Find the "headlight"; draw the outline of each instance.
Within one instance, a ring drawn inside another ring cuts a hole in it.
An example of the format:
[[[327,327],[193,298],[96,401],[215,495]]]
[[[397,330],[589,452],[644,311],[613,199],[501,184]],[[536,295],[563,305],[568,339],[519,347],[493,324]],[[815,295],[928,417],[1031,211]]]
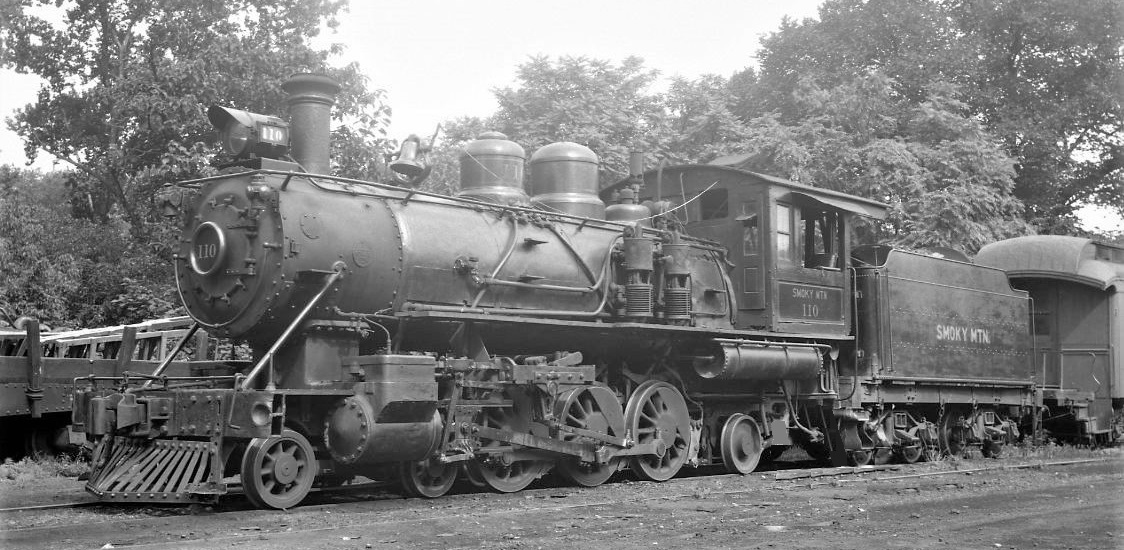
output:
[[[223,107],[215,105],[208,109],[208,118],[212,125],[220,131],[222,145],[227,152],[238,158],[245,158],[253,155],[274,159],[287,154],[289,147],[289,127],[288,123],[276,117]]]

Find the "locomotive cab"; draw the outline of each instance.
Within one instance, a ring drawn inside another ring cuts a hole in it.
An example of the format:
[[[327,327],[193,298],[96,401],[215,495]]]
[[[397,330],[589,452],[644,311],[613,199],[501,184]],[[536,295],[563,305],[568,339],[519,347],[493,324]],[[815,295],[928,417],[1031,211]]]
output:
[[[730,276],[737,306],[737,328],[838,338],[850,335],[851,315],[848,290],[851,276],[848,271],[850,231],[852,214],[882,219],[887,208],[881,203],[744,170],[721,160],[711,164],[678,166],[644,172],[640,202],[671,202],[670,214],[680,221],[687,234],[721,243],[729,252],[732,266]],[[601,192],[604,199],[631,183],[628,179]]]

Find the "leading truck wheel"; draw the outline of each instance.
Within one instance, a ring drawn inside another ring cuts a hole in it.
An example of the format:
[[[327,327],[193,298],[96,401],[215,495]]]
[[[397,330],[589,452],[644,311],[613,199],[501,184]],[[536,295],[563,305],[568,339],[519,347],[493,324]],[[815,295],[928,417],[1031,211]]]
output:
[[[630,468],[640,479],[652,481],[664,481],[675,476],[686,461],[691,437],[690,427],[691,419],[684,398],[676,388],[664,382],[649,381],[640,385],[629,399],[625,413],[625,424],[637,444],[655,444],[656,450],[655,454],[632,456],[629,461]]]
[[[280,436],[252,439],[243,456],[241,468],[241,478],[245,494],[252,504],[260,508],[286,509],[296,506],[306,497],[314,482],[317,471],[317,464],[312,447],[305,437],[292,430],[284,430]]]

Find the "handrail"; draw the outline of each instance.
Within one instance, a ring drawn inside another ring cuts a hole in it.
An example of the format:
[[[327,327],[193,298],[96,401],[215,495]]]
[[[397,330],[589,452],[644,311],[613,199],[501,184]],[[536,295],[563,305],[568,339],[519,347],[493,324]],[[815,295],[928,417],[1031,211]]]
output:
[[[333,267],[333,272],[328,278],[320,290],[298,314],[276,341],[246,376],[240,387],[243,390],[249,390],[252,383],[268,363],[270,365],[272,374],[272,361],[276,353],[286,342],[291,335],[308,316],[318,303],[326,294],[330,287],[342,277],[345,269],[343,262],[337,262]],[[273,383],[271,375],[270,386]]]
[[[151,376],[155,378],[160,377],[163,373],[173,361],[176,356],[183,350],[187,343],[201,327],[200,323],[195,321],[188,330],[178,342],[173,351],[168,354],[152,373]],[[142,385],[141,389],[149,387],[154,380],[150,379]]]

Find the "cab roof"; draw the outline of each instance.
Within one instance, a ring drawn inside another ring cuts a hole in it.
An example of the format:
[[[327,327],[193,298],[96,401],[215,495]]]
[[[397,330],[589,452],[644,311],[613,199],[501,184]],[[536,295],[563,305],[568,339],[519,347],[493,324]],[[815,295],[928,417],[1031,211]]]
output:
[[[832,208],[880,220],[886,217],[889,207],[884,203],[844,193],[807,185],[777,177],[745,170],[732,165],[738,157],[722,157],[708,164],[692,164],[668,166],[663,169],[665,181],[671,182],[667,178],[672,174],[703,169],[727,173],[742,177],[749,177],[777,187],[788,188],[791,192],[787,199],[798,204],[811,202],[816,206]],[[627,186],[632,180],[626,178],[602,190],[599,194],[602,200],[608,204],[612,193]],[[643,177],[646,181],[656,179],[659,169],[644,171]]]

